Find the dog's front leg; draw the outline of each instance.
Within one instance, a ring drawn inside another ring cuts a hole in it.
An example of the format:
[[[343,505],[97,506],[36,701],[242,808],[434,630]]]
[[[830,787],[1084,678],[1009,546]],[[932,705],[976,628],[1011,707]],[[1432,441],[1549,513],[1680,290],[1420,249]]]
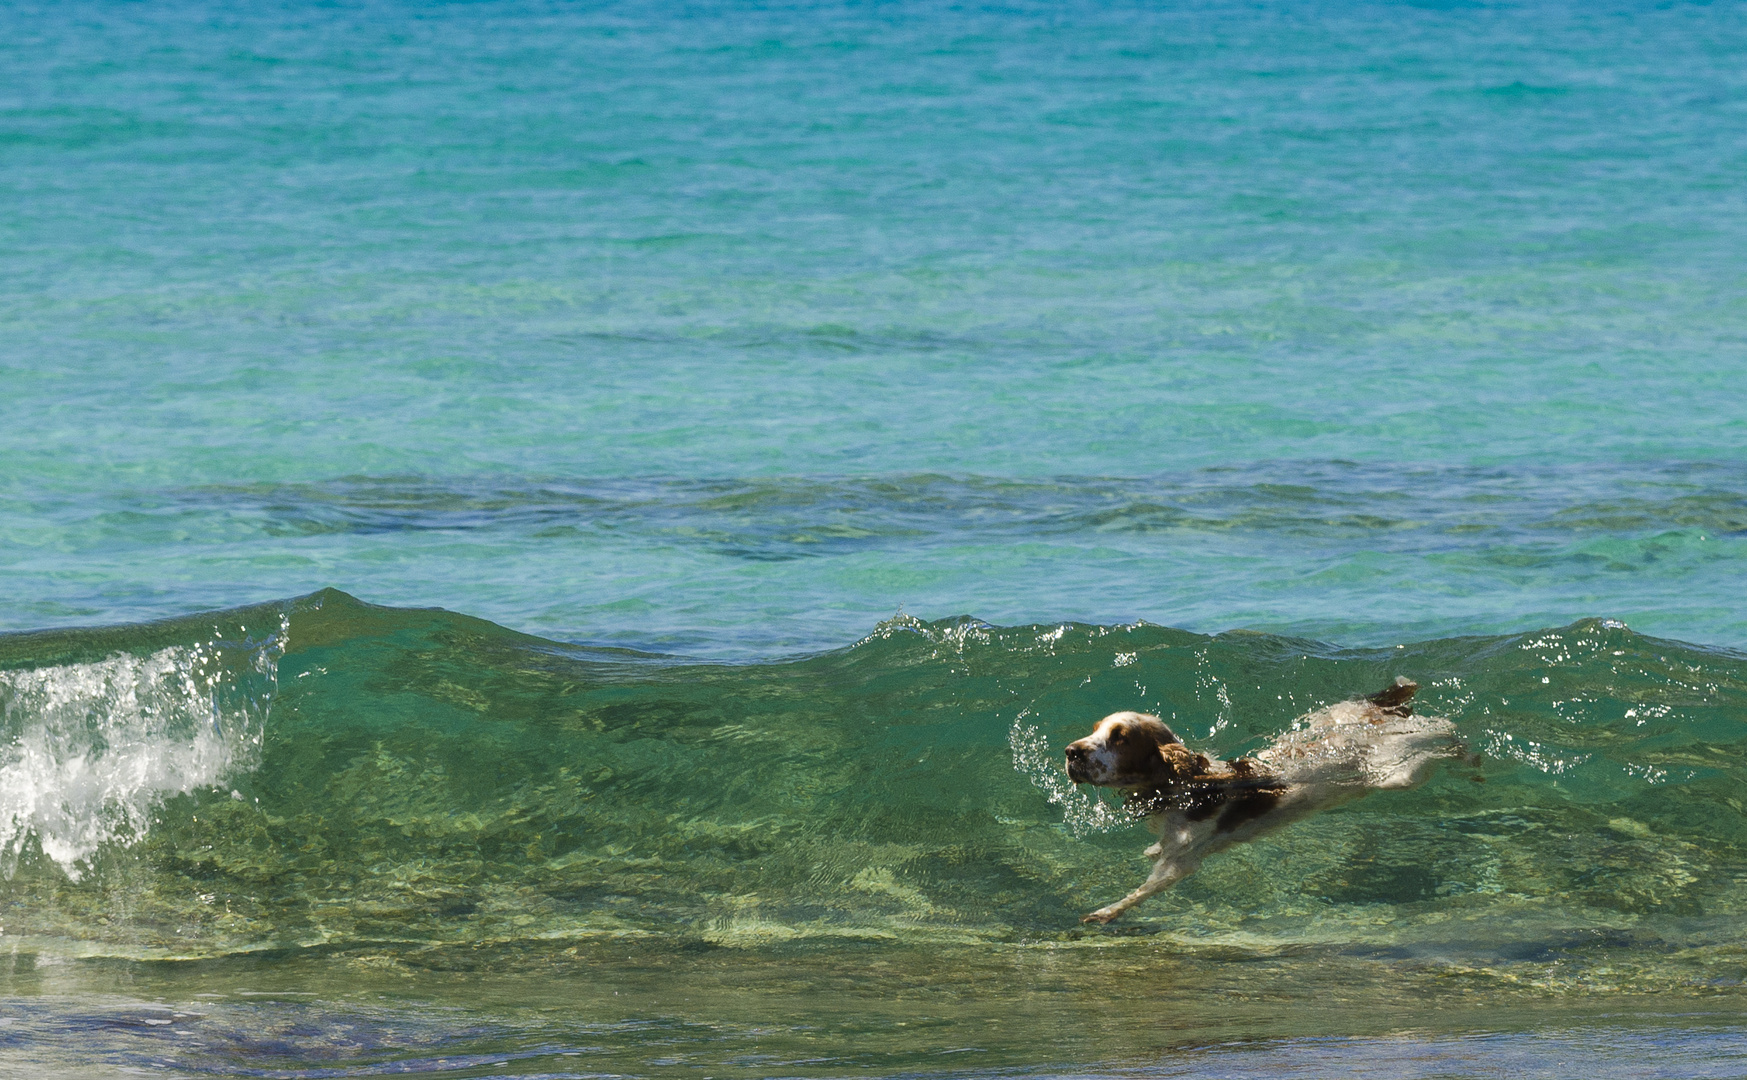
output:
[[[1190,874],[1199,867],[1199,860],[1181,856],[1175,860],[1161,860],[1157,862],[1148,878],[1142,885],[1120,900],[1082,917],[1082,923],[1106,924],[1115,919],[1128,909],[1174,884]]]

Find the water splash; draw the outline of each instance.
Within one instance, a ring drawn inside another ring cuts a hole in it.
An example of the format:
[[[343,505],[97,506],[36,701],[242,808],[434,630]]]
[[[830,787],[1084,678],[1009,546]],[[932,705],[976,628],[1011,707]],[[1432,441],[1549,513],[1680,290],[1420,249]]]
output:
[[[1009,743],[1015,770],[1025,776],[1043,793],[1050,804],[1061,807],[1066,825],[1072,835],[1079,837],[1094,832],[1106,832],[1121,826],[1132,824],[1132,820],[1070,782],[1050,747],[1048,740],[1035,725],[1026,723],[1031,710],[1023,709],[1016,717],[1009,731]]]
[[[169,646],[142,656],[121,652],[100,660],[0,672],[0,726],[6,741],[0,752],[0,872],[10,879],[31,841],[74,882],[82,878],[88,861],[105,842],[136,840],[147,833],[152,812],[166,797],[222,784],[254,763],[261,746],[267,710],[290,623],[283,615],[278,632],[263,639],[228,640],[217,637],[196,645]]]

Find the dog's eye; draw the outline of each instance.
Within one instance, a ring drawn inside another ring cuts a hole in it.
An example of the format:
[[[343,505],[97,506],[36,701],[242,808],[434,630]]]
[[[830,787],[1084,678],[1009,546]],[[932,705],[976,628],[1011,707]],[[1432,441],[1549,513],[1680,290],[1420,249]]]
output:
[[[1126,733],[1119,729],[1113,731],[1109,734],[1108,741],[1113,742],[1120,742],[1124,740]]]

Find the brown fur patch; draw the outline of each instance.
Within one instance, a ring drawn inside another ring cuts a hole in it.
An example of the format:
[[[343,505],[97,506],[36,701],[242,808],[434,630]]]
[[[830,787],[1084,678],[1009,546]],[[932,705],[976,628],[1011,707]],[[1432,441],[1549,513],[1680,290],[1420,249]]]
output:
[[[1228,797],[1226,789],[1220,785],[1210,783],[1196,786],[1185,791],[1176,804],[1183,810],[1188,820],[1198,822],[1211,817],[1225,805]]]
[[[1381,711],[1397,717],[1407,717],[1412,715],[1412,708],[1409,703],[1418,690],[1418,684],[1401,675],[1389,686],[1365,699],[1378,707]]]
[[[1233,831],[1240,826],[1269,812],[1275,807],[1282,793],[1281,788],[1255,788],[1229,799],[1215,826],[1217,832],[1224,833]]]
[[[1168,727],[1154,717],[1142,716],[1110,723],[1104,732],[1105,745],[1114,752],[1116,773],[1125,783],[1137,785],[1165,785],[1205,770],[1207,759],[1188,750]]]
[[[1180,783],[1185,783],[1205,774],[1211,761],[1205,756],[1191,751],[1180,743],[1156,747],[1156,751],[1162,760],[1165,774],[1170,780]]]

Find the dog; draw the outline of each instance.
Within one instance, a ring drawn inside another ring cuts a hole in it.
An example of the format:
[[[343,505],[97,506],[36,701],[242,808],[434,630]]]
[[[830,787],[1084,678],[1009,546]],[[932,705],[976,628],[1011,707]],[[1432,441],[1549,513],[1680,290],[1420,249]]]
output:
[[[1415,718],[1410,703],[1419,686],[1405,677],[1369,697],[1337,703],[1311,713],[1256,755],[1222,762],[1192,751],[1155,715],[1119,711],[1103,718],[1091,734],[1066,747],[1066,769],[1071,782],[1119,788],[1126,793],[1125,808],[1136,817],[1144,816],[1159,841],[1145,850],[1155,863],[1147,880],[1130,894],[1083,917],[1082,922],[1103,924],[1195,872],[1207,856],[1309,815],[1378,790],[1404,790],[1422,783],[1440,760],[1462,752],[1453,723],[1440,717]]]

